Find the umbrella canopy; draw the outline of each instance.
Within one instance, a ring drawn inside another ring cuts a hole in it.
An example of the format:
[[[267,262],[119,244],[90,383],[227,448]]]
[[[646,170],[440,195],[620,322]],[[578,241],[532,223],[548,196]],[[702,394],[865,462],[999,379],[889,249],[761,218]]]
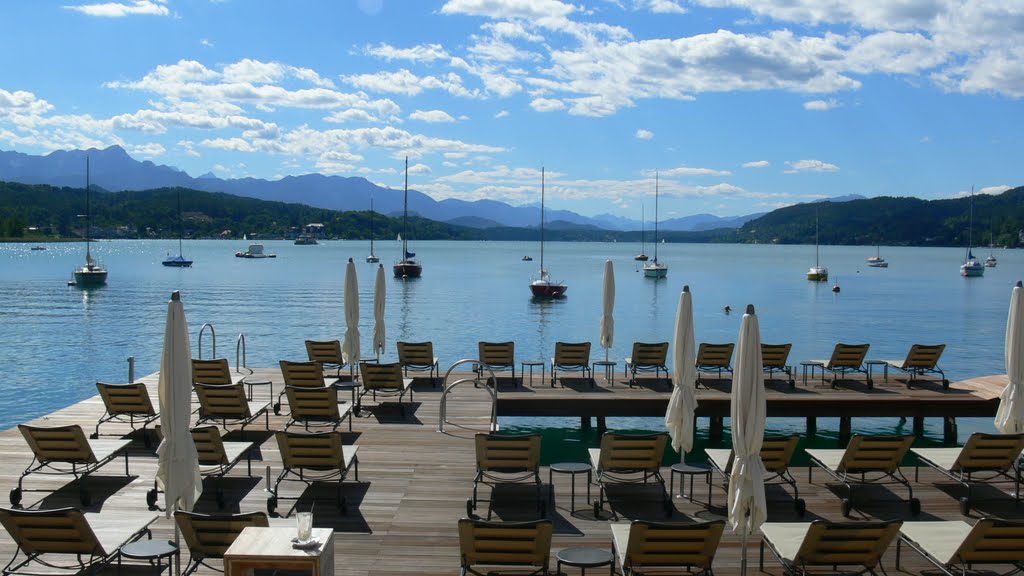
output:
[[[693,446],[694,414],[696,406],[695,389],[696,372],[695,361],[695,340],[691,293],[685,285],[679,299],[673,342],[673,379],[674,385],[665,418],[666,426],[672,441],[672,447],[684,458],[686,453],[691,451]]]
[[[164,492],[166,516],[170,517],[176,509],[190,511],[203,490],[197,452],[189,429],[192,387],[191,352],[187,322],[179,293],[175,290],[168,305],[164,344],[160,367],[158,388],[159,394],[160,418],[163,440],[157,450],[158,459],[157,484]]]
[[[359,303],[358,282],[356,268],[352,258],[349,258],[347,265],[344,284],[344,309],[346,324],[346,329],[342,349],[346,361],[352,366],[358,365],[360,358],[360,335],[358,326],[359,320]]]
[[[731,411],[732,441],[735,458],[728,491],[728,519],[734,530],[746,536],[755,532],[767,517],[764,483],[765,470],[760,456],[766,420],[766,396],[763,377],[759,324],[752,305],[748,305],[740,329],[736,354],[737,358],[731,393]]]
[[[1008,316],[1005,341],[1005,361],[1008,383],[1000,395],[1000,401],[995,420],[995,426],[1001,433],[1017,433],[1024,432],[1024,284],[1019,280],[1012,292]]]
[[[385,320],[386,287],[385,282],[385,275],[382,263],[378,268],[376,275],[374,290],[374,316],[373,347],[378,359],[380,355],[384,350],[386,337]]]
[[[606,260],[604,267],[603,292],[603,311],[600,324],[600,344],[606,351],[606,361],[608,356],[608,349],[612,348],[614,337],[614,319],[613,314],[615,298],[615,281],[612,260]]]

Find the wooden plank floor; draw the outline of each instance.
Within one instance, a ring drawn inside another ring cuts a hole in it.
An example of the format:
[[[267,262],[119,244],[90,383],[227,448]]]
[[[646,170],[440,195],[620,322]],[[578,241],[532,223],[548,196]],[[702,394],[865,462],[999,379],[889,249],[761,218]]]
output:
[[[335,529],[335,573],[358,575],[416,574],[456,574],[459,567],[456,521],[464,515],[474,473],[473,434],[487,429],[489,415],[488,392],[464,384],[448,395],[446,432],[438,432],[440,388],[420,378],[415,382],[415,408],[403,419],[392,403],[364,410],[346,439],[359,445],[359,483],[347,483],[344,488],[349,504],[348,514],[340,515],[333,506],[333,487],[319,486],[302,491],[301,486],[282,485],[282,496],[298,497],[302,510],[314,505],[314,526]],[[130,448],[131,477],[126,478],[119,459],[88,480],[94,503],[88,510],[137,514],[146,511],[145,494],[152,486],[157,463],[153,452],[136,436]],[[577,482],[576,512],[569,510],[569,476],[556,474],[553,481],[558,504],[548,514],[555,523],[554,550],[575,546],[610,547],[609,519],[595,517],[586,497],[582,478]],[[275,440],[260,424],[246,433],[260,444],[251,479],[246,477],[244,464],[235,468],[224,483],[229,511],[267,510],[264,478],[267,465],[275,477],[282,465]],[[512,399],[518,394],[553,403],[570,393],[578,405],[595,396],[621,402],[653,396],[666,403],[668,391],[649,386],[629,390],[621,379],[611,386],[598,375],[599,385],[592,394],[587,388],[552,388],[535,381],[535,388],[506,393],[503,387],[500,397]],[[958,504],[961,489],[934,472],[922,468],[920,481],[913,484],[915,496],[922,500],[922,520],[961,520]],[[806,469],[794,471],[808,511],[804,521],[820,518],[841,520],[838,495],[843,491],[818,470],[809,482]],[[23,505],[31,509],[78,505],[78,487],[63,477],[28,476]],[[852,518],[911,518],[903,487],[863,489]],[[659,491],[652,487],[615,487],[611,491],[620,520],[662,517]],[[695,486],[696,499],[673,498],[675,520],[725,518],[725,490],[721,478],[714,477],[711,508],[706,505],[707,487],[699,478]],[[30,452],[18,430],[0,431],[0,455],[3,459],[0,487],[4,494],[16,485],[18,476],[30,460]],[[986,515],[1024,519],[1024,513],[1007,494],[1012,485],[976,489],[977,504],[971,518]],[[31,422],[38,425],[81,424],[89,433],[104,408],[97,396]],[[533,518],[532,490],[501,487],[493,518],[509,520]],[[728,528],[714,562],[717,574],[739,574],[741,539]],[[797,521],[791,493],[778,487],[768,487],[769,521]],[[990,401],[1006,377],[993,377],[955,385],[958,394],[977,395],[979,401]],[[901,571],[918,575],[929,565],[904,546]],[[211,482],[195,510],[210,513],[217,510]],[[154,525],[155,538],[171,538],[172,523],[162,517]],[[15,551],[9,535],[0,534],[0,558],[4,563]],[[273,379],[275,394],[282,388],[278,369],[258,369],[255,376]],[[757,567],[759,537],[752,537],[747,553],[752,574]],[[882,560],[887,573],[895,573],[895,544]],[[704,402],[723,392],[714,386],[697,394]],[[767,574],[783,573],[771,556],[765,560]],[[270,430],[284,427],[285,416],[270,416]],[[157,376],[143,378],[155,400]],[[107,424],[104,433],[125,432],[125,425]],[[282,499],[280,512],[288,513],[294,500]],[[257,399],[267,397],[267,388],[256,388]],[[548,488],[547,468],[540,475]],[[239,439],[239,432],[231,431],[228,439]],[[913,469],[905,470],[913,481]],[[132,573],[147,571],[139,566]]]

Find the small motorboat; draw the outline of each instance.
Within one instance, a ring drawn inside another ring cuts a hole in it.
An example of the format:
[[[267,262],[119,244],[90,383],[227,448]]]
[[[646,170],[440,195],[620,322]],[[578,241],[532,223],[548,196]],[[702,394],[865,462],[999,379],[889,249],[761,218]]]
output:
[[[234,256],[242,258],[275,258],[277,254],[265,253],[263,244],[257,243],[249,245],[248,249],[244,252],[236,252]]]
[[[526,255],[525,255],[522,257],[522,261],[531,261],[533,260],[532,256]]]
[[[997,259],[993,256],[995,255],[990,255],[985,259],[984,263],[984,267],[996,267],[997,265]]]
[[[44,246],[38,245],[31,247],[32,252],[33,251],[39,251],[48,249]]]

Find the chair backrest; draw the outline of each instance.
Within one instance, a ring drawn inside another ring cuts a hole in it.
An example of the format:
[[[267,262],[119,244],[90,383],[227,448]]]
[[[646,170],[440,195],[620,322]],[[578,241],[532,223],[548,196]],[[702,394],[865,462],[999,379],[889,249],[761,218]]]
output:
[[[884,472],[892,472],[897,468],[909,449],[914,439],[914,435],[854,435],[849,442],[838,467],[838,471],[857,472],[867,471]]]
[[[305,345],[309,361],[317,361],[325,364],[336,365],[343,365],[347,363],[343,353],[341,344],[339,340],[323,341],[305,340]]]
[[[600,471],[648,471],[655,472],[659,470],[663,459],[668,437],[667,433],[645,434],[624,434],[607,432],[602,435],[598,467]]]
[[[84,432],[78,424],[53,427],[40,427],[21,424],[18,427],[31,449],[36,459],[40,462],[92,463],[97,461]]]
[[[970,532],[958,549],[955,557],[963,564],[978,564],[991,563],[1020,565],[1024,560],[1024,521],[1016,520],[1005,520],[990,518],[983,518],[975,524]]]
[[[902,366],[904,370],[917,369],[931,370],[935,368],[945,348],[945,344],[929,345],[913,344]]]
[[[632,350],[631,358],[633,366],[665,366],[669,347],[669,342],[648,343],[642,342],[634,342]]]
[[[230,368],[226,358],[206,360],[192,359],[192,379],[193,383],[214,384],[232,384]]]
[[[769,368],[781,369],[786,367],[792,344],[767,344],[761,343],[762,363],[762,367]]]
[[[286,390],[291,417],[296,420],[311,419],[321,419],[340,418],[337,389],[330,387],[311,388],[288,386]]]
[[[1011,469],[1024,449],[1024,434],[992,434],[975,432],[968,439],[954,464],[952,471],[959,472],[983,471],[988,470],[1005,471]]]
[[[555,349],[554,363],[556,366],[579,367],[587,367],[589,363],[591,344],[590,342],[571,343],[567,342],[556,342]]]
[[[380,363],[360,362],[360,366],[361,384],[365,390],[401,390],[404,386],[402,364],[398,363]]]
[[[262,512],[253,512],[234,514],[204,514],[179,510],[174,513],[176,522],[188,547],[190,554],[193,558],[221,558],[242,531],[247,527],[269,527],[267,515]]]
[[[477,467],[477,471],[500,471],[511,472],[516,471],[531,472],[538,471],[540,464],[541,442],[540,434],[515,435],[479,433],[475,437],[475,448]]]
[[[289,386],[309,388],[322,388],[326,385],[321,362],[317,361],[298,362],[282,360],[279,363],[285,386]]]
[[[404,366],[419,367],[423,367],[432,366],[434,362],[434,356],[432,342],[407,342],[399,341],[397,344],[399,363]]]
[[[458,527],[460,546],[461,566],[466,567],[477,565],[525,566],[542,567],[546,570],[549,563],[553,524],[550,520],[538,520],[526,522],[495,522],[465,518],[459,520]]]
[[[276,431],[275,436],[282,456],[283,466],[287,469],[303,468],[321,470],[331,470],[344,468],[343,437],[341,433],[336,431],[312,433],[281,431]]]
[[[787,470],[798,446],[800,437],[797,433],[789,436],[767,436],[763,438],[760,454],[763,463],[766,470],[773,473],[781,473]]]
[[[654,522],[642,520],[634,520],[630,525],[628,541],[622,563],[634,573],[646,572],[645,568],[694,567],[702,569],[710,569],[725,526],[725,520],[692,523],[666,522]]]
[[[826,366],[828,368],[861,368],[868,351],[870,344],[864,344],[852,345],[839,343],[835,345],[832,355]]]
[[[106,556],[115,550],[105,551],[91,528],[83,512],[74,508],[64,508],[45,510],[32,510],[0,508],[0,523],[4,526],[20,549],[28,555],[49,553],[62,554],[78,554],[94,556]]]
[[[707,343],[701,342],[698,348],[698,353],[696,359],[696,365],[698,368],[707,367],[719,367],[726,368],[730,367],[734,348],[734,343],[720,344]]]
[[[199,464],[204,466],[225,465],[230,464],[225,451],[223,442],[218,428],[214,426],[202,426],[193,428],[190,431],[197,452]]]
[[[202,413],[207,417],[214,418],[233,418],[246,419],[252,416],[245,394],[244,388],[241,383],[237,384],[217,385],[211,384],[195,383],[194,387],[200,404]]]
[[[814,520],[811,525],[793,560],[796,566],[827,565],[860,565],[870,569],[877,565],[885,551],[897,535],[902,524],[902,520],[893,520],[882,522],[834,522],[823,520]]]
[[[514,367],[515,362],[514,357],[514,342],[486,342],[480,341],[478,345],[479,360],[493,367]]]
[[[134,415],[155,416],[156,414],[146,387],[144,383],[113,384],[97,382],[96,386],[104,403],[107,413],[111,415]]]

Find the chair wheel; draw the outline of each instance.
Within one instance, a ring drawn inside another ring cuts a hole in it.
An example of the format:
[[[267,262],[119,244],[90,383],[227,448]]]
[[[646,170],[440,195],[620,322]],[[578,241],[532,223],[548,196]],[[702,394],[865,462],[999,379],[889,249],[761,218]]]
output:
[[[273,406],[273,411],[275,415],[280,415],[281,408],[281,404],[276,402]]]
[[[272,496],[267,498],[267,509],[269,515],[275,515],[276,508],[278,504],[278,500],[276,496]]]
[[[595,518],[599,518],[601,513],[602,508],[600,500],[595,500],[593,504],[593,509]]]
[[[83,507],[87,507],[91,505],[91,495],[87,492],[83,491],[80,496],[80,501]]]
[[[965,516],[969,515],[971,509],[971,505],[970,500],[966,497],[960,497],[960,510],[961,514]]]
[[[852,501],[848,498],[844,498],[841,502],[841,513],[843,517],[849,517],[852,509]]]
[[[10,491],[9,498],[12,506],[18,507],[20,505],[22,498],[22,490],[19,488],[15,488]]]
[[[144,430],[143,431],[143,440],[144,446],[148,449],[152,447],[152,439],[150,435]]]
[[[910,501],[910,510],[912,515],[916,516],[920,515],[921,511],[921,504],[920,500],[916,498],[912,498]]]
[[[472,517],[474,513],[475,507],[472,499],[467,499],[466,504],[466,511],[467,517]]]
[[[157,508],[158,490],[154,488],[146,492],[146,499],[147,505],[150,510],[154,510]]]
[[[99,437],[98,433],[94,432],[95,433],[91,433],[89,436],[90,439],[98,439]]]
[[[806,510],[806,503],[804,499],[799,498],[795,500],[795,510],[797,514],[801,518],[805,516]]]

